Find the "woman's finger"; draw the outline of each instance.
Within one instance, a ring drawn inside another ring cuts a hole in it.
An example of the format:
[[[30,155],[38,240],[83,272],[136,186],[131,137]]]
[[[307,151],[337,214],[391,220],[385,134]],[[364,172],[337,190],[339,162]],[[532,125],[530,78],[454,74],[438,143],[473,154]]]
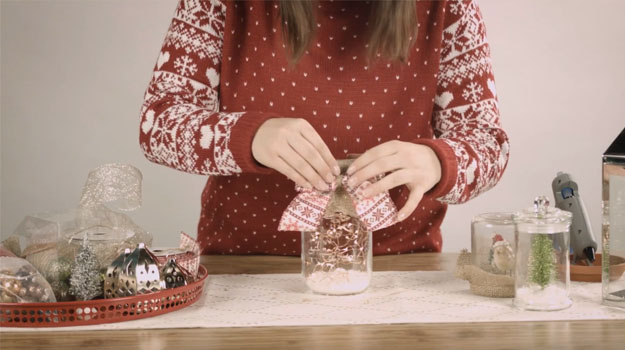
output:
[[[318,150],[306,139],[302,135],[298,134],[291,138],[287,139],[288,144],[304,159],[310,164],[321,177],[325,179],[326,182],[330,183],[335,180],[331,169],[322,157]]]
[[[407,201],[398,213],[398,221],[402,221],[414,212],[422,198],[423,198],[424,192],[423,188],[419,186],[415,186],[411,191]]]
[[[302,176],[294,169],[290,166],[282,159],[278,157],[275,160],[276,163],[273,166],[273,168],[284,175],[288,178],[293,181],[300,186],[311,190],[313,186]]]
[[[331,169],[333,174],[337,176],[340,175],[340,169],[336,160],[327,145],[312,126],[306,127],[300,132],[316,149],[320,154],[329,168]]]
[[[380,193],[387,191],[391,189],[411,182],[414,178],[411,171],[406,169],[404,169],[397,171],[393,172],[384,177],[379,181],[372,184],[362,191],[362,195],[366,198],[374,197]]]
[[[353,174],[370,163],[378,159],[379,158],[391,155],[397,153],[398,149],[396,141],[389,141],[376,146],[368,150],[355,160],[350,166],[347,171],[348,176],[349,175]]]
[[[290,146],[280,152],[279,151],[279,155],[288,165],[294,169],[311,184],[316,188],[321,191],[325,191],[329,190],[329,186],[304,158],[303,158],[293,149]]]
[[[351,175],[348,184],[353,187],[360,185],[363,182],[378,175],[397,170],[403,167],[403,162],[398,156],[394,155],[390,155],[375,159],[373,162],[371,162]]]

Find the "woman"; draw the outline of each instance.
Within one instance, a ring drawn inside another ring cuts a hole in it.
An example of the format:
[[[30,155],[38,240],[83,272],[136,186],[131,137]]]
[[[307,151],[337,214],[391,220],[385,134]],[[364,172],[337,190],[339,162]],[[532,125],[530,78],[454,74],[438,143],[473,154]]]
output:
[[[190,173],[210,175],[203,193],[198,235],[203,254],[272,254],[295,255],[300,253],[299,232],[276,232],[281,214],[295,195],[294,183],[324,191],[339,172],[336,161],[352,153],[361,154],[348,171],[355,185],[377,174],[387,174],[367,191],[368,196],[387,189],[399,209],[397,224],[374,233],[374,255],[442,250],[440,227],[448,204],[465,202],[497,184],[508,161],[508,139],[500,124],[488,43],[480,11],[473,1],[385,1],[375,2],[333,1],[267,1],[183,0],[179,3],[161,51],[143,102],[140,143],[148,160]]]

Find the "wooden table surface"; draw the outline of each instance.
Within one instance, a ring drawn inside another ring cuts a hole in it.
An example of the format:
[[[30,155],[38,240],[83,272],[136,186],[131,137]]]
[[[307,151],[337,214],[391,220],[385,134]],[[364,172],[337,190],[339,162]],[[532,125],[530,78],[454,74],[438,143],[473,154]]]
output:
[[[454,323],[436,324],[406,324],[339,326],[182,329],[111,331],[55,332],[0,333],[0,349],[67,349],[71,348],[94,349],[150,349],[242,349],[246,348],[269,349],[286,348],[325,349],[426,349],[431,348],[454,349],[543,349],[576,348],[587,350],[594,349],[625,349],[625,321],[559,321],[551,322]],[[291,257],[255,256],[206,256],[201,260],[211,274],[228,273],[291,273],[300,271],[300,259]],[[429,253],[407,255],[374,257],[375,271],[448,270],[453,267],[457,255]]]

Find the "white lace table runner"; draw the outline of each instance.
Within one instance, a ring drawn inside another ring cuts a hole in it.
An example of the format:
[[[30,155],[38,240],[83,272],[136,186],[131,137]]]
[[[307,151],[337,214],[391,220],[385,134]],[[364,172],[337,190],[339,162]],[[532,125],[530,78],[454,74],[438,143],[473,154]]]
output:
[[[240,327],[269,326],[340,325],[353,324],[428,323],[523,321],[612,319],[625,319],[625,310],[613,309],[600,305],[601,283],[571,283],[571,296],[574,302],[573,306],[565,310],[549,312],[535,312],[519,310],[513,307],[511,298],[489,298],[473,295],[469,290],[468,282],[457,279],[449,272],[375,272],[371,287],[361,295],[347,296],[323,296],[313,294],[307,290],[299,274],[231,275],[208,276],[203,297],[193,305],[179,311],[146,319],[101,325],[39,329],[3,328],[4,331],[104,330],[121,329]]]

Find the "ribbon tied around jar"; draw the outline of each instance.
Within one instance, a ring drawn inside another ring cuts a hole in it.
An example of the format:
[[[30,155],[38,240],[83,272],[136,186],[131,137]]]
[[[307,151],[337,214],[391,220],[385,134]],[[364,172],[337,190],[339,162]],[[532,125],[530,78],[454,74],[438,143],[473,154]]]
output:
[[[376,231],[391,226],[397,222],[397,209],[387,191],[366,199],[362,193],[366,188],[381,179],[382,175],[369,179],[354,187],[349,185],[349,176],[345,174],[347,168],[354,159],[338,160],[341,173],[332,184],[329,191],[321,191],[314,189],[309,189],[296,185],[297,195],[292,201],[282,215],[278,228],[279,231],[312,231],[318,228],[325,216],[341,211],[358,218],[368,231]]]

